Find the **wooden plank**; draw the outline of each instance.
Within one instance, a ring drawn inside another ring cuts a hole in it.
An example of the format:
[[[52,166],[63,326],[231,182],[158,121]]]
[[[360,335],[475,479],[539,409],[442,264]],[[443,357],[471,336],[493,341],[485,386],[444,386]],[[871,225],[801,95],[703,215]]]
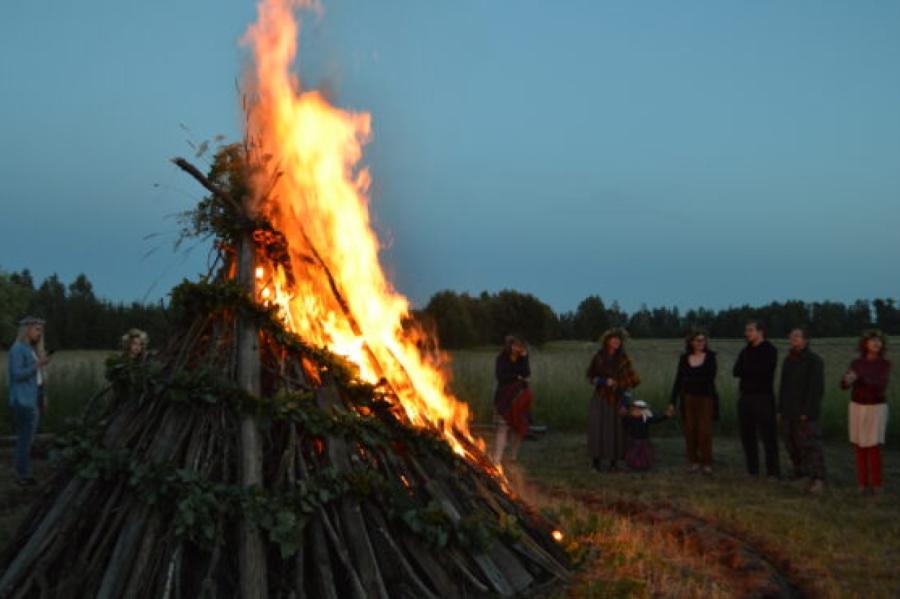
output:
[[[240,590],[242,599],[266,599],[268,595],[266,552],[260,530],[242,518],[239,533],[239,548]],[[260,392],[260,374],[259,333],[254,323],[242,318],[237,325],[237,383],[250,394],[258,396]],[[262,449],[259,431],[254,417],[248,413],[241,417],[240,427],[241,435],[240,481],[243,486],[262,486]],[[245,231],[240,242],[238,273],[238,281],[252,298],[255,294],[255,247],[251,232]]]

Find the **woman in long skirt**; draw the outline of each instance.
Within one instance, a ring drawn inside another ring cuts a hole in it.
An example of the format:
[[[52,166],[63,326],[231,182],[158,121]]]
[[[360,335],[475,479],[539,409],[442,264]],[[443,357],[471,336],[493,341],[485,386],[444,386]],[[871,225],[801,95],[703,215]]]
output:
[[[527,347],[524,342],[513,336],[507,336],[504,349],[497,357],[495,363],[495,373],[497,384],[494,400],[495,410],[495,423],[497,427],[493,457],[495,463],[499,465],[502,461],[511,429],[513,434],[510,460],[516,462],[521,443],[528,431],[529,425],[529,414],[532,396],[528,381],[531,374]]]
[[[625,394],[640,384],[640,378],[634,370],[631,361],[624,348],[624,344],[627,334],[624,329],[610,329],[602,335],[600,342],[601,347],[592,360],[587,370],[587,379],[594,388],[594,392],[591,398],[588,425],[588,449],[594,468],[600,471],[604,462],[609,463],[609,470],[616,470],[618,461],[625,457],[625,435],[620,409],[624,407]]]

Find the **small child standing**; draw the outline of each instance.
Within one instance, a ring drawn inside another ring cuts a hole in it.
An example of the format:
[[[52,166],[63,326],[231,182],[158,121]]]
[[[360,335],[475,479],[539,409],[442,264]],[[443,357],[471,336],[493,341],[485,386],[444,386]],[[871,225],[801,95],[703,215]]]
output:
[[[623,407],[623,424],[627,438],[625,462],[630,469],[643,471],[652,468],[654,461],[654,454],[652,445],[650,441],[650,425],[667,420],[669,415],[654,416],[647,403],[641,400],[637,400]]]

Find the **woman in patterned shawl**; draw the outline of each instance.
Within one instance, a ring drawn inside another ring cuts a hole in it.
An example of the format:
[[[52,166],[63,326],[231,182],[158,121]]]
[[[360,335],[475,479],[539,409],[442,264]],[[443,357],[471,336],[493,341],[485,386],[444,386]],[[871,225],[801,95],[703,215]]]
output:
[[[625,457],[625,435],[620,411],[625,407],[625,395],[640,384],[640,378],[634,370],[631,361],[624,348],[627,332],[619,327],[605,332],[600,339],[600,348],[592,360],[587,370],[587,379],[595,389],[590,401],[588,437],[588,448],[595,469],[600,470],[604,461],[608,462],[611,471],[617,469],[617,462]]]

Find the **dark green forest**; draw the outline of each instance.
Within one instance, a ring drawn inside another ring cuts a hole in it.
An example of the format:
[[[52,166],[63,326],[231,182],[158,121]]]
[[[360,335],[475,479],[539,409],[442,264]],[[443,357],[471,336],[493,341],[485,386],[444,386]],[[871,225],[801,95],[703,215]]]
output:
[[[147,331],[152,341],[157,343],[166,338],[169,326],[168,309],[164,303],[149,304],[136,302],[128,304],[111,302],[97,297],[89,280],[83,273],[67,285],[54,274],[37,284],[27,269],[20,272],[9,274],[0,272],[0,348],[7,348],[15,339],[18,320],[26,315],[34,315],[46,319],[45,344],[48,350],[75,349],[109,349],[118,348],[122,334],[130,328],[137,327]]]
[[[677,338],[694,329],[700,328],[717,338],[742,338],[745,324],[749,319],[758,319],[764,323],[770,336],[785,336],[793,327],[804,326],[814,337],[843,337],[856,336],[866,328],[877,327],[889,334],[900,334],[900,309],[894,299],[859,300],[850,304],[830,301],[813,303],[796,300],[772,303],[757,307],[746,305],[715,310],[703,308],[682,311],[675,307],[642,308],[629,314],[614,302],[607,305],[600,296],[594,295],[583,299],[575,310],[557,314],[546,304],[533,295],[507,290],[492,294],[484,292],[477,296],[445,290],[434,295],[419,315],[438,332],[442,345],[449,349],[499,344],[507,334],[516,334],[531,343],[540,344],[554,340],[596,340],[603,331],[611,327],[625,327],[634,338]]]
[[[695,328],[703,328],[716,338],[741,338],[746,320],[759,319],[765,323],[771,336],[784,336],[795,326],[805,326],[814,337],[846,337],[858,335],[865,328],[876,327],[892,335],[900,334],[900,307],[895,299],[859,300],[850,304],[832,301],[808,302],[793,300],[754,307],[746,305],[715,310],[703,308],[682,311],[675,307],[642,308],[629,314],[614,302],[607,304],[598,294],[585,298],[574,311],[558,313],[534,295],[511,290],[473,295],[446,290],[434,294],[426,306],[413,315],[427,327],[437,332],[443,348],[454,349],[499,344],[507,334],[515,334],[537,345],[556,340],[595,340],[607,327],[625,327],[635,338],[676,338]],[[37,284],[28,270],[14,273],[0,273],[0,347],[8,347],[14,340],[17,320],[28,313],[47,319],[46,344],[49,349],[109,349],[117,347],[122,333],[133,326],[144,329],[157,344],[166,338],[171,317],[167,303],[116,303],[97,297],[89,279],[82,273],[67,285],[54,274]]]

